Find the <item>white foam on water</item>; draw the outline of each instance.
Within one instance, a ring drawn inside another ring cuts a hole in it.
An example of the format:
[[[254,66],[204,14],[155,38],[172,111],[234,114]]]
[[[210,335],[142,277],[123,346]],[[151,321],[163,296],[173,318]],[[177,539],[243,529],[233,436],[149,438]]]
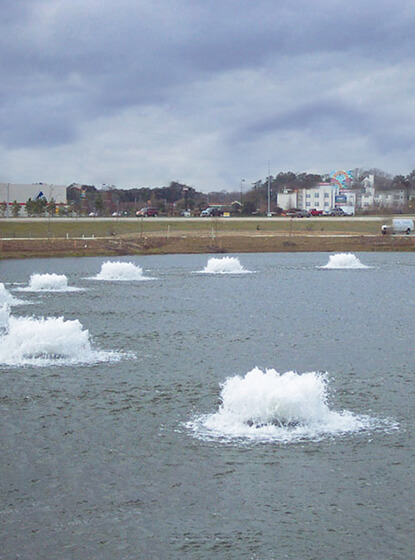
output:
[[[317,267],[323,269],[366,269],[370,267],[361,263],[361,262],[354,254],[350,253],[339,253],[334,255],[330,255],[329,261],[326,265]]]
[[[143,276],[143,271],[141,267],[130,262],[107,261],[102,264],[100,272],[94,277],[90,278],[94,280],[111,281],[136,281],[151,280],[155,278]]]
[[[78,320],[66,320],[62,317],[54,318],[13,317],[4,305],[0,310],[0,363],[12,366],[32,365],[39,366],[79,364],[92,364],[104,361],[116,361],[122,358],[122,353],[93,350],[88,330],[84,329]]]
[[[8,328],[9,325],[10,309],[9,305],[7,303],[3,303],[0,307],[0,335],[6,332]]]
[[[246,269],[240,264],[239,258],[235,257],[229,257],[217,258],[213,257],[208,260],[207,264],[203,270],[198,272],[209,274],[231,274],[252,273],[252,271]]]
[[[273,369],[262,370],[255,367],[243,377],[237,376],[229,378],[221,385],[221,403],[218,410],[214,413],[200,416],[185,424],[198,438],[219,440],[227,442],[237,440],[268,441],[288,443],[309,440],[319,440],[325,437],[337,436],[375,428],[379,422],[367,416],[358,416],[348,411],[334,412],[328,407],[328,375],[318,372],[309,372],[301,374],[291,371],[281,374]]]
[[[30,276],[29,285],[26,287],[18,288],[18,291],[37,292],[65,292],[82,291],[82,288],[72,287],[68,286],[68,278],[64,275],[53,273],[47,273],[45,274],[33,274]]]
[[[0,306],[2,306],[6,304],[10,306],[14,306],[23,304],[25,303],[24,301],[14,297],[10,293],[5,287],[3,283],[0,283]]]

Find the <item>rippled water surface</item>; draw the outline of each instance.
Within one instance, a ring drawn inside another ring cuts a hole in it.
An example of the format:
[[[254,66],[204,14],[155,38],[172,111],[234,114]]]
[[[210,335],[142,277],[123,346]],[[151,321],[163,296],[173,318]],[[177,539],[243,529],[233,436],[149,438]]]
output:
[[[358,253],[359,268],[352,256],[317,254],[243,254],[221,263],[206,255],[4,261],[0,263],[0,479],[1,559],[12,559],[267,560],[355,559],[372,560],[409,560],[415,549],[415,359],[415,254]],[[35,275],[65,275],[58,289],[24,290]],[[100,282],[104,262],[110,273]]]

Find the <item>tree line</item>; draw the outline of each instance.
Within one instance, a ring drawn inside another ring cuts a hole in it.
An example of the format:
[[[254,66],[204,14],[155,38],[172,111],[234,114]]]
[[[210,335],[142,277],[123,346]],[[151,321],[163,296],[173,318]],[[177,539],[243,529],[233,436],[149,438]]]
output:
[[[263,211],[267,208],[268,192],[269,187],[271,206],[273,210],[277,208],[277,199],[278,193],[285,189],[299,190],[312,188],[323,182],[330,182],[330,174],[301,173],[289,172],[279,172],[254,182],[242,192],[241,189],[214,191],[206,193],[198,191],[193,187],[177,181],[173,181],[167,186],[152,188],[148,187],[121,189],[114,186],[99,190],[94,186],[83,185],[81,190],[78,186],[68,187],[68,201],[74,210],[78,212],[95,211],[99,214],[108,215],[114,212],[133,214],[138,209],[145,206],[153,206],[158,208],[160,212],[172,215],[176,214],[183,210],[200,211],[210,204],[220,204],[231,207],[234,202],[233,208],[244,214],[251,214],[259,209]],[[353,179],[350,185],[350,189],[360,189],[364,178],[373,174],[375,178],[375,185],[378,190],[394,190],[415,188],[415,169],[405,176],[399,175],[393,176],[377,168],[355,169],[353,173]]]
[[[239,213],[250,215],[257,210],[264,211],[267,206],[269,190],[272,211],[277,209],[277,194],[284,189],[294,190],[314,188],[319,182],[330,182],[330,176],[303,172],[299,173],[288,171],[278,173],[252,183],[249,188],[242,189],[215,191],[205,193],[198,191],[192,186],[173,180],[169,185],[155,188],[145,187],[124,189],[111,186],[100,190],[93,185],[82,185],[72,184],[67,189],[67,206],[57,206],[53,198],[49,201],[42,197],[34,200],[29,198],[26,202],[26,212],[29,216],[60,215],[87,215],[91,213],[99,215],[133,215],[142,207],[151,206],[168,215],[175,215],[184,210],[197,212],[214,203],[228,206]],[[375,186],[379,190],[415,189],[415,169],[405,176],[399,175],[393,176],[379,169],[355,169],[350,188],[360,188],[363,179],[371,174],[375,176]],[[15,201],[11,205],[11,214],[17,218],[22,206]],[[0,203],[0,212],[3,216],[6,211],[6,202]]]

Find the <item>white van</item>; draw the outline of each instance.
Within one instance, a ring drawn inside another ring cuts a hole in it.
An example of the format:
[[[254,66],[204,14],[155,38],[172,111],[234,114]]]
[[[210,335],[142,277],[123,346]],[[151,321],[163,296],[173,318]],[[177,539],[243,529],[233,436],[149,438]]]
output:
[[[390,233],[394,234],[399,233],[403,233],[408,235],[414,231],[414,223],[412,219],[392,219],[392,227],[388,226],[385,223],[382,227],[382,234]]]
[[[354,216],[355,214],[355,210],[354,206],[340,206],[340,207],[343,211],[345,216]]]

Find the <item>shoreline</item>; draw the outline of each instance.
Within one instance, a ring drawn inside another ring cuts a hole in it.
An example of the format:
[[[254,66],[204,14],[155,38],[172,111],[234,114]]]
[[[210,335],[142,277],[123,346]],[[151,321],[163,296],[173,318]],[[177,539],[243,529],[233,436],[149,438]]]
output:
[[[0,260],[30,258],[48,258],[94,256],[117,256],[142,255],[232,253],[281,252],[415,252],[415,236],[369,235],[358,235],[351,233],[318,235],[298,233],[292,234],[277,233],[269,234],[254,233],[250,234],[234,232],[228,235],[199,235],[186,232],[186,234],[171,236],[151,234],[144,237],[139,235],[114,235],[110,237],[47,238],[16,238],[0,239]]]

